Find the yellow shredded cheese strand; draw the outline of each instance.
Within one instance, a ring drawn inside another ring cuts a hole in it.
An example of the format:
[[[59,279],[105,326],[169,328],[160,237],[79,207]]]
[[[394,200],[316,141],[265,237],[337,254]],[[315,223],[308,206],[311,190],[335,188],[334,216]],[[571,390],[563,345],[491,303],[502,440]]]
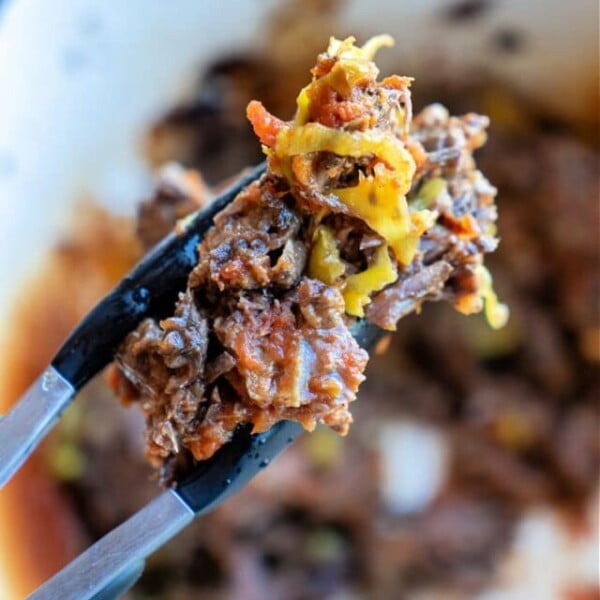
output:
[[[359,217],[386,240],[400,263],[407,266],[412,260],[417,248],[419,239],[424,230],[430,227],[435,217],[434,213],[425,210],[411,215],[405,198],[406,184],[410,187],[410,182],[403,181],[386,171],[381,164],[375,168],[375,177],[362,177],[357,186],[331,191],[350,208],[351,213]]]
[[[372,129],[364,131],[349,131],[330,127],[311,121],[311,104],[327,86],[346,97],[362,83],[376,80],[379,71],[372,60],[379,48],[393,45],[393,39],[386,34],[369,39],[362,47],[356,46],[353,36],[342,40],[331,38],[327,52],[329,56],[336,59],[329,72],[319,77],[314,76],[311,83],[301,90],[297,98],[297,110],[294,122],[279,131],[270,154],[270,166],[292,183],[295,175],[291,168],[293,157],[321,152],[328,152],[339,156],[357,158],[368,157],[373,159],[373,171],[369,176],[360,175],[358,184],[348,188],[323,190],[324,193],[336,196],[348,209],[349,214],[362,220],[386,241],[376,250],[373,264],[364,271],[350,276],[342,283],[346,268],[340,257],[337,242],[332,232],[322,225],[316,230],[308,266],[308,274],[332,285],[341,285],[348,313],[355,316],[364,316],[364,307],[370,300],[370,294],[397,280],[397,272],[388,250],[392,252],[399,264],[408,265],[413,259],[422,233],[432,225],[437,215],[430,210],[417,210],[421,206],[408,206],[406,196],[410,189],[416,168],[415,161],[401,139],[391,131]],[[399,106],[395,111],[399,124],[403,124],[406,116]]]
[[[326,151],[343,156],[359,157],[363,156],[374,155],[386,164],[401,180],[403,193],[408,192],[416,166],[412,156],[399,139],[389,133],[375,130],[369,130],[362,132],[355,132],[345,131],[325,126],[317,122],[295,127],[285,127],[278,133],[274,148],[276,155],[282,158],[312,152]]]
[[[317,123],[310,123],[300,126],[288,127],[279,132],[275,146],[275,153],[281,160],[300,154],[326,151],[342,156],[358,157],[371,155],[383,162],[374,167],[374,176],[362,177],[357,186],[329,191],[349,207],[350,213],[362,219],[388,242],[399,262],[408,265],[413,258],[421,231],[414,227],[405,197],[410,188],[415,169],[414,159],[398,138],[387,132],[374,131],[350,132],[327,127]],[[417,220],[421,224],[430,221],[424,212]]]
[[[360,317],[364,317],[364,307],[371,302],[370,295],[373,293],[381,290],[386,286],[397,280],[397,271],[389,255],[388,246],[384,244],[377,248],[375,252],[374,260],[373,264],[364,271],[350,276],[346,279],[342,292],[344,299],[347,313],[353,316]]]
[[[334,285],[338,283],[340,278],[345,272],[345,267],[339,256],[339,252],[336,240],[330,228],[320,225],[315,232],[313,240],[313,244],[308,264],[308,273],[309,277],[318,279],[329,285]]]
[[[383,47],[394,47],[394,39],[389,34],[380,34],[371,38],[361,47],[355,45],[356,40],[352,35],[342,40],[337,39],[333,37],[330,38],[327,54],[343,59],[350,59],[358,61],[372,61],[376,53]]]
[[[492,276],[486,267],[479,265],[476,272],[478,281],[478,293],[484,303],[484,314],[489,325],[494,329],[499,329],[505,326],[510,315],[510,311],[507,305],[499,301],[498,297],[493,288]]]

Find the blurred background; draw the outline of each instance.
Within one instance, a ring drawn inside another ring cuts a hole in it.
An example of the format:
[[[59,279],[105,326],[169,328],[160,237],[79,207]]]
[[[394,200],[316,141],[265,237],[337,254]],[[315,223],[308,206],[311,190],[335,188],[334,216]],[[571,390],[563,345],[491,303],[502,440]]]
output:
[[[172,160],[199,171],[210,186],[262,158],[245,116],[246,103],[256,97],[282,119],[292,116],[296,93],[309,79],[308,70],[331,36],[355,35],[360,42],[381,31],[394,35],[397,46],[377,56],[383,72],[412,75],[415,112],[433,100],[444,102],[453,113],[482,112],[492,117],[488,143],[478,156],[479,167],[498,189],[500,249],[488,260],[499,296],[511,306],[511,319],[505,330],[491,331],[482,318],[457,315],[449,306],[427,306],[421,315],[404,318],[385,353],[372,359],[354,411],[355,423],[347,439],[321,428],[294,445],[242,493],[189,529],[152,558],[131,599],[385,600],[442,598],[587,600],[598,597],[599,364],[600,360],[598,6],[593,0],[449,0],[393,1],[311,0],[154,3],[80,0],[0,2],[0,351],[0,409],[2,413],[43,367],[73,325],[142,254],[135,233],[136,206],[151,193],[154,172]],[[42,450],[0,495],[0,599],[20,598],[91,541],[111,529],[158,492],[143,456],[140,415],[118,407],[101,377],[86,389]]]

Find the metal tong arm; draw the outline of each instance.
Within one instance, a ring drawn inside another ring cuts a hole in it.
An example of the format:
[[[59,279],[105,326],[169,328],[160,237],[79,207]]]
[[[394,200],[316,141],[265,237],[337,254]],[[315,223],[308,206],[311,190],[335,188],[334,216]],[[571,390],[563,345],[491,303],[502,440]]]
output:
[[[75,395],[76,391],[74,387],[60,375],[56,369],[49,367],[29,388],[18,403],[6,417],[0,419],[0,488],[20,467],[38,443],[55,423],[64,409]]]
[[[170,539],[189,523],[196,516],[207,512],[239,490],[300,434],[302,427],[296,422],[282,421],[263,434],[251,436],[249,428],[243,428],[236,433],[233,440],[223,447],[210,459],[199,464],[189,478],[178,487],[163,493],[118,527],[107,534],[32,594],[29,600],[104,600],[117,597],[134,584],[142,571],[145,558]]]
[[[113,591],[113,597],[124,591],[117,583],[122,579],[127,584],[135,584],[135,577],[128,578],[129,573],[140,574],[145,558],[180,531],[194,519],[194,513],[173,490],[164,492],[119,526],[103,537],[30,596],[31,600],[87,600],[110,597],[107,591]]]

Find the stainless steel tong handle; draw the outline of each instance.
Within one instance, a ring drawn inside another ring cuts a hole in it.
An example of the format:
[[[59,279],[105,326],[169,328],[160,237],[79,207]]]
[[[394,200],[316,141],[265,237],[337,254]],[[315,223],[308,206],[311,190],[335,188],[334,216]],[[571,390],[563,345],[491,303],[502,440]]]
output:
[[[175,488],[164,492],[129,519],[98,541],[30,596],[31,600],[112,600],[120,596],[133,585],[142,572],[145,558],[190,523],[194,517],[207,512],[241,489],[295,439],[302,432],[302,426],[296,422],[281,421],[264,433],[252,435],[249,427],[239,429],[231,441],[222,448],[211,458],[198,464],[189,476]]]
[[[30,387],[8,414],[0,419],[0,489],[20,467],[50,429],[56,422],[76,392],[75,388],[58,373],[53,367],[49,367],[42,374]]]
[[[104,600],[118,597],[133,585],[143,570],[144,559],[189,524],[194,519],[194,512],[179,496],[174,490],[168,490],[160,495],[119,526],[110,532],[90,547],[66,567],[29,596],[29,600]]]

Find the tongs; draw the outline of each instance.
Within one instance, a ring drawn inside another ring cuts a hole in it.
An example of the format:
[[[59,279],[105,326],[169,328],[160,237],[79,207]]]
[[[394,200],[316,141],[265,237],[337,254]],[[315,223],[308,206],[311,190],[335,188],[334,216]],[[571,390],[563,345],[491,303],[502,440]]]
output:
[[[159,243],[81,322],[62,346],[51,363],[8,414],[0,420],[0,489],[18,469],[60,417],[62,412],[84,385],[112,360],[116,350],[127,334],[146,317],[165,318],[173,308],[178,293],[185,288],[189,273],[197,262],[197,247],[206,231],[212,226],[214,216],[234,199],[243,188],[260,177],[267,170],[264,163],[254,168],[207,206],[185,220],[182,226]],[[117,597],[133,585],[142,572],[145,558],[180,531],[197,516],[210,510],[241,488],[299,435],[302,428],[297,422],[282,421],[263,434],[253,436],[248,428],[239,427],[232,440],[211,458],[198,464],[188,479],[161,494],[122,524],[99,540],[31,595],[31,599],[96,600]],[[380,329],[358,320],[353,327],[353,335],[364,349],[370,349],[380,337]]]

